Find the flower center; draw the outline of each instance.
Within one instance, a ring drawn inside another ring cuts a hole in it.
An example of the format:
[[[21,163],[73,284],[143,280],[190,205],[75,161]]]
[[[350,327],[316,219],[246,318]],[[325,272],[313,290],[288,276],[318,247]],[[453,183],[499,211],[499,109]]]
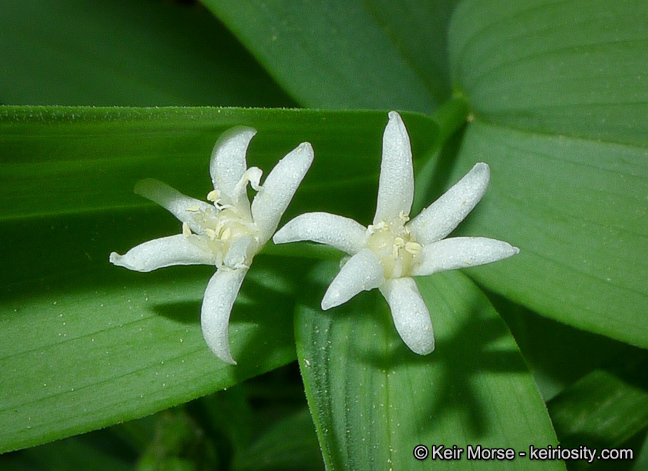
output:
[[[405,223],[409,218],[402,213],[399,218],[387,221],[383,220],[377,224],[369,226],[368,231],[369,236],[367,243],[368,248],[374,252],[378,257],[383,268],[385,278],[398,278],[410,275],[413,264],[417,256],[421,249],[421,245],[414,240],[411,235],[409,229],[405,227]]]
[[[191,239],[195,243],[215,254],[217,267],[230,264],[227,260],[227,256],[236,241],[245,236],[251,236],[249,244],[242,248],[238,248],[244,252],[235,254],[235,260],[231,261],[235,265],[229,268],[238,268],[242,265],[249,266],[251,262],[251,257],[247,257],[249,253],[256,253],[256,226],[245,218],[233,207],[228,207],[219,211],[216,215],[203,213],[199,219],[202,233],[194,234],[187,222],[183,223],[183,234]],[[187,208],[188,211],[193,212],[193,208]]]

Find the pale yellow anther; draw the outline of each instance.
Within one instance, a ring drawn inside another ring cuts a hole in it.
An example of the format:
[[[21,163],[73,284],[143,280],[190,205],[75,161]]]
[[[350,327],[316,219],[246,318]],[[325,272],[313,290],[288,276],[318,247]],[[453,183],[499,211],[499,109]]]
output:
[[[232,232],[230,227],[226,227],[223,231],[221,235],[221,239],[224,240],[226,240],[230,238],[231,236],[231,232]]]
[[[188,206],[185,210],[188,212],[198,212],[200,210],[199,206],[195,205],[191,205],[193,206]]]
[[[216,240],[217,238],[217,233],[216,231],[212,229],[206,228],[205,230],[205,234],[212,240]]]
[[[368,226],[368,230],[369,234],[374,234],[377,232],[390,229],[388,224],[381,220],[377,224]]]
[[[259,191],[264,187],[259,183],[263,173],[261,169],[257,167],[252,167],[247,169],[245,173],[245,178],[249,181],[252,188],[256,191]]]
[[[409,253],[413,255],[417,255],[421,250],[422,248],[421,244],[414,242],[407,242],[405,245],[405,250]]]
[[[210,191],[207,196],[207,200],[212,202],[216,202],[220,199],[221,193],[220,191],[215,189],[215,190]]]
[[[410,219],[409,215],[406,214],[404,210],[401,210],[400,214],[399,212],[399,218],[404,222],[406,222],[410,220]]]
[[[189,225],[187,222],[183,222],[182,225],[182,234],[185,236],[190,236],[192,233]]]
[[[393,242],[392,253],[392,257],[394,258],[398,258],[400,248],[404,247],[405,243],[404,239],[400,237],[396,237]]]

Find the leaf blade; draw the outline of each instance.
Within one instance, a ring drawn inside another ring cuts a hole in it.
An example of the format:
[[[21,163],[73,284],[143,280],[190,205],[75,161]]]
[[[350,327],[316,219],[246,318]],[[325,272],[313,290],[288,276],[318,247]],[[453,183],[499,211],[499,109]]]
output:
[[[477,288],[459,272],[446,272],[433,277],[418,278],[418,285],[431,310],[437,341],[436,351],[425,357],[416,356],[406,348],[396,333],[383,299],[371,292],[330,313],[321,312],[315,302],[299,306],[295,320],[298,355],[308,399],[328,469],[353,469],[391,466],[395,469],[407,468],[415,461],[412,452],[416,445],[456,445],[464,450],[470,445],[493,446],[527,451],[529,445],[555,444],[555,437],[542,400],[510,334]],[[450,461],[437,461],[434,466],[451,469],[456,463]],[[318,290],[322,290],[321,281],[336,270],[332,265],[319,280]],[[465,454],[461,463],[479,468],[476,462],[465,462]],[[550,466],[564,470],[562,463],[556,462]]]
[[[456,178],[478,159],[493,166],[493,183],[484,203],[464,229],[484,231],[522,247],[522,254],[510,262],[468,272],[478,281],[544,315],[569,324],[643,347],[648,345],[645,304],[648,296],[644,280],[648,272],[645,261],[637,255],[648,242],[645,190],[648,179],[645,111],[648,107],[645,82],[648,59],[643,52],[648,42],[648,33],[644,27],[648,12],[645,2],[631,0],[610,5],[603,1],[554,2],[550,0],[504,1],[496,4],[480,0],[467,0],[457,10],[451,26],[450,53],[455,83],[467,96],[476,118],[470,125],[452,177]]]
[[[429,77],[418,72],[419,68],[427,71],[435,66],[412,66],[411,61],[431,61],[428,57],[422,58],[402,52],[416,48],[407,31],[399,29],[398,21],[412,21],[397,10],[391,15],[382,14],[373,16],[374,5],[360,1],[347,1],[337,0],[325,3],[295,2],[283,0],[270,3],[258,1],[246,2],[208,0],[204,3],[233,31],[276,79],[304,107],[369,109],[383,108],[408,110],[430,113],[439,103],[435,94],[444,89],[442,77]],[[416,32],[433,43],[441,41],[443,29],[425,28]],[[409,1],[406,6],[426,15],[434,15],[434,9],[424,2]],[[438,8],[445,13],[446,21],[454,2],[445,2]],[[439,65],[437,70],[444,70],[443,65]],[[447,96],[447,89],[441,92]]]
[[[648,243],[648,216],[644,202],[648,178],[645,150],[637,147],[521,132],[476,122],[470,126],[459,157],[460,163],[454,172],[456,179],[478,161],[487,161],[492,169],[492,181],[486,195],[473,214],[459,230],[461,234],[483,235],[508,241],[521,248],[521,254],[508,261],[468,270],[467,274],[489,288],[554,319],[639,346],[648,346],[648,320],[644,314],[648,294],[643,281],[648,274],[648,264],[638,255]]]
[[[467,95],[476,115],[487,121],[511,127],[532,130],[541,133],[554,133],[645,146],[646,121],[643,117],[648,106],[648,93],[645,86],[647,58],[644,52],[648,44],[645,22],[648,17],[648,5],[640,0],[610,3],[603,0],[590,1],[556,2],[549,0],[506,1],[496,4],[481,0],[463,2],[453,19],[449,41],[453,75],[457,84]]]
[[[309,141],[315,146],[316,158],[304,185],[314,180],[313,191],[326,193],[326,186],[363,185],[372,184],[365,166],[380,157],[380,136],[388,115],[382,112],[327,112],[295,109],[175,108],[8,107],[0,107],[0,149],[4,163],[0,170],[0,178],[7,183],[0,195],[0,220],[142,206],[145,201],[132,195],[133,185],[142,178],[156,177],[185,192],[196,187],[196,175],[204,175],[202,190],[191,195],[204,199],[210,185],[206,170],[210,153],[217,136],[227,128],[242,124],[250,125],[261,131],[252,141],[248,161],[268,172],[277,160],[304,141]],[[431,119],[415,114],[404,114],[416,156],[421,158],[432,146],[439,129]]]
[[[132,2],[125,0],[109,0],[98,5],[84,0],[63,0],[55,2],[32,0],[28,2],[5,0],[0,5],[0,28],[4,33],[5,46],[0,52],[0,102],[5,104],[28,105],[160,106],[183,105],[256,106],[289,106],[294,104],[227,31],[206,10],[156,1]]]

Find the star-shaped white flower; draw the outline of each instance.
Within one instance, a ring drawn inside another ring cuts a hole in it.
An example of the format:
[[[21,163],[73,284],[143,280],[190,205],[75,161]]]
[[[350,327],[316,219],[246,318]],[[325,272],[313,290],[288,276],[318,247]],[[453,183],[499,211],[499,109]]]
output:
[[[201,311],[201,323],[204,338],[214,354],[226,363],[236,364],[230,353],[228,330],[230,312],[244,278],[255,256],[272,236],[282,216],[313,160],[313,149],[309,143],[303,143],[278,162],[260,187],[261,169],[254,167],[247,169],[246,150],[257,130],[243,126],[230,129],[219,138],[212,153],[210,171],[214,189],[207,195],[208,203],[185,196],[162,182],[150,178],[136,184],[135,192],[163,206],[182,222],[182,234],[148,241],[133,248],[124,255],[112,253],[109,258],[113,264],[137,271],[146,272],[168,266],[202,264],[214,265],[218,269],[207,285]],[[248,181],[257,192],[251,205],[247,196]]]
[[[408,347],[417,354],[428,354],[434,350],[434,337],[429,312],[412,277],[429,275],[441,271],[480,265],[504,259],[518,253],[519,249],[503,241],[479,237],[461,237],[445,239],[480,201],[489,183],[489,166],[480,162],[466,175],[435,202],[410,221],[409,215],[414,197],[414,180],[409,136],[399,114],[391,111],[383,139],[383,150],[376,212],[372,224],[367,228],[349,218],[322,212],[303,214],[292,220],[276,233],[273,239],[276,244],[307,240],[330,245],[351,255],[327,290],[321,304],[323,310],[341,305],[363,290],[379,289],[389,304],[397,331]]]

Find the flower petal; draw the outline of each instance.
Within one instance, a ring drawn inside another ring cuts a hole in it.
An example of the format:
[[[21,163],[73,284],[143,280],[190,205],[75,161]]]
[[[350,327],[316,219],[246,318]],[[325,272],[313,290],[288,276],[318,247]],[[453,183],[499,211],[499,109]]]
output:
[[[190,241],[190,237],[194,236],[175,235],[145,242],[131,249],[123,256],[114,252],[110,254],[110,262],[115,265],[124,267],[134,271],[147,272],[160,268],[177,265],[215,264],[214,255],[207,251],[202,250]]]
[[[424,246],[417,257],[417,262],[412,271],[413,276],[422,276],[441,271],[481,265],[505,259],[519,253],[519,249],[510,245],[506,242],[488,238],[478,237],[460,237],[446,239]]]
[[[246,156],[247,149],[251,140],[256,133],[255,129],[243,126],[237,126],[226,131],[220,136],[213,148],[210,165],[210,171],[214,189],[220,191],[220,197],[223,204],[239,207],[240,199],[244,196],[239,192],[235,191],[236,186],[242,179],[247,169]]]
[[[414,280],[408,277],[389,280],[379,289],[389,304],[396,329],[404,342],[415,354],[425,355],[433,351],[435,346],[433,330],[429,312]]]
[[[249,264],[252,260],[248,261],[248,253],[253,240],[252,236],[243,236],[233,241],[230,246],[224,259],[223,264],[228,267],[233,268],[249,268]]]
[[[400,115],[393,110],[389,115],[389,120],[383,136],[383,145],[381,169],[377,201],[377,209],[374,217],[373,224],[377,224],[382,220],[395,219],[402,213],[409,215],[413,201],[414,189],[414,180],[410,142],[408,134]]]
[[[218,214],[218,210],[210,204],[187,196],[183,194],[166,184],[155,179],[145,179],[140,181],[135,185],[134,192],[158,204],[166,209],[182,222],[186,222],[193,232],[199,233],[203,232],[202,226],[206,218],[214,217]]]
[[[277,228],[278,223],[313,161],[314,153],[310,143],[304,142],[278,162],[266,179],[262,187],[254,198],[251,208],[253,220],[256,224],[259,231],[259,241],[261,245],[265,244],[270,238]]]
[[[235,365],[236,361],[232,357],[230,351],[228,330],[230,314],[234,303],[248,269],[220,269],[211,277],[205,292],[201,313],[201,325],[204,338],[211,351],[220,359],[226,363]]]
[[[490,170],[488,165],[484,163],[478,163],[464,177],[432,204],[424,210],[407,225],[416,241],[425,245],[442,239],[452,232],[458,225],[470,212],[482,198],[488,186],[490,177]]]
[[[307,240],[331,246],[351,255],[358,253],[365,245],[366,237],[366,228],[354,220],[340,216],[322,212],[314,212],[300,215],[287,223],[274,235],[273,240],[275,244],[279,244]]]
[[[382,266],[376,255],[369,249],[365,248],[352,256],[342,268],[330,285],[322,301],[321,306],[323,311],[340,305],[347,301],[363,290],[369,290],[379,287],[384,281],[384,275]]]

